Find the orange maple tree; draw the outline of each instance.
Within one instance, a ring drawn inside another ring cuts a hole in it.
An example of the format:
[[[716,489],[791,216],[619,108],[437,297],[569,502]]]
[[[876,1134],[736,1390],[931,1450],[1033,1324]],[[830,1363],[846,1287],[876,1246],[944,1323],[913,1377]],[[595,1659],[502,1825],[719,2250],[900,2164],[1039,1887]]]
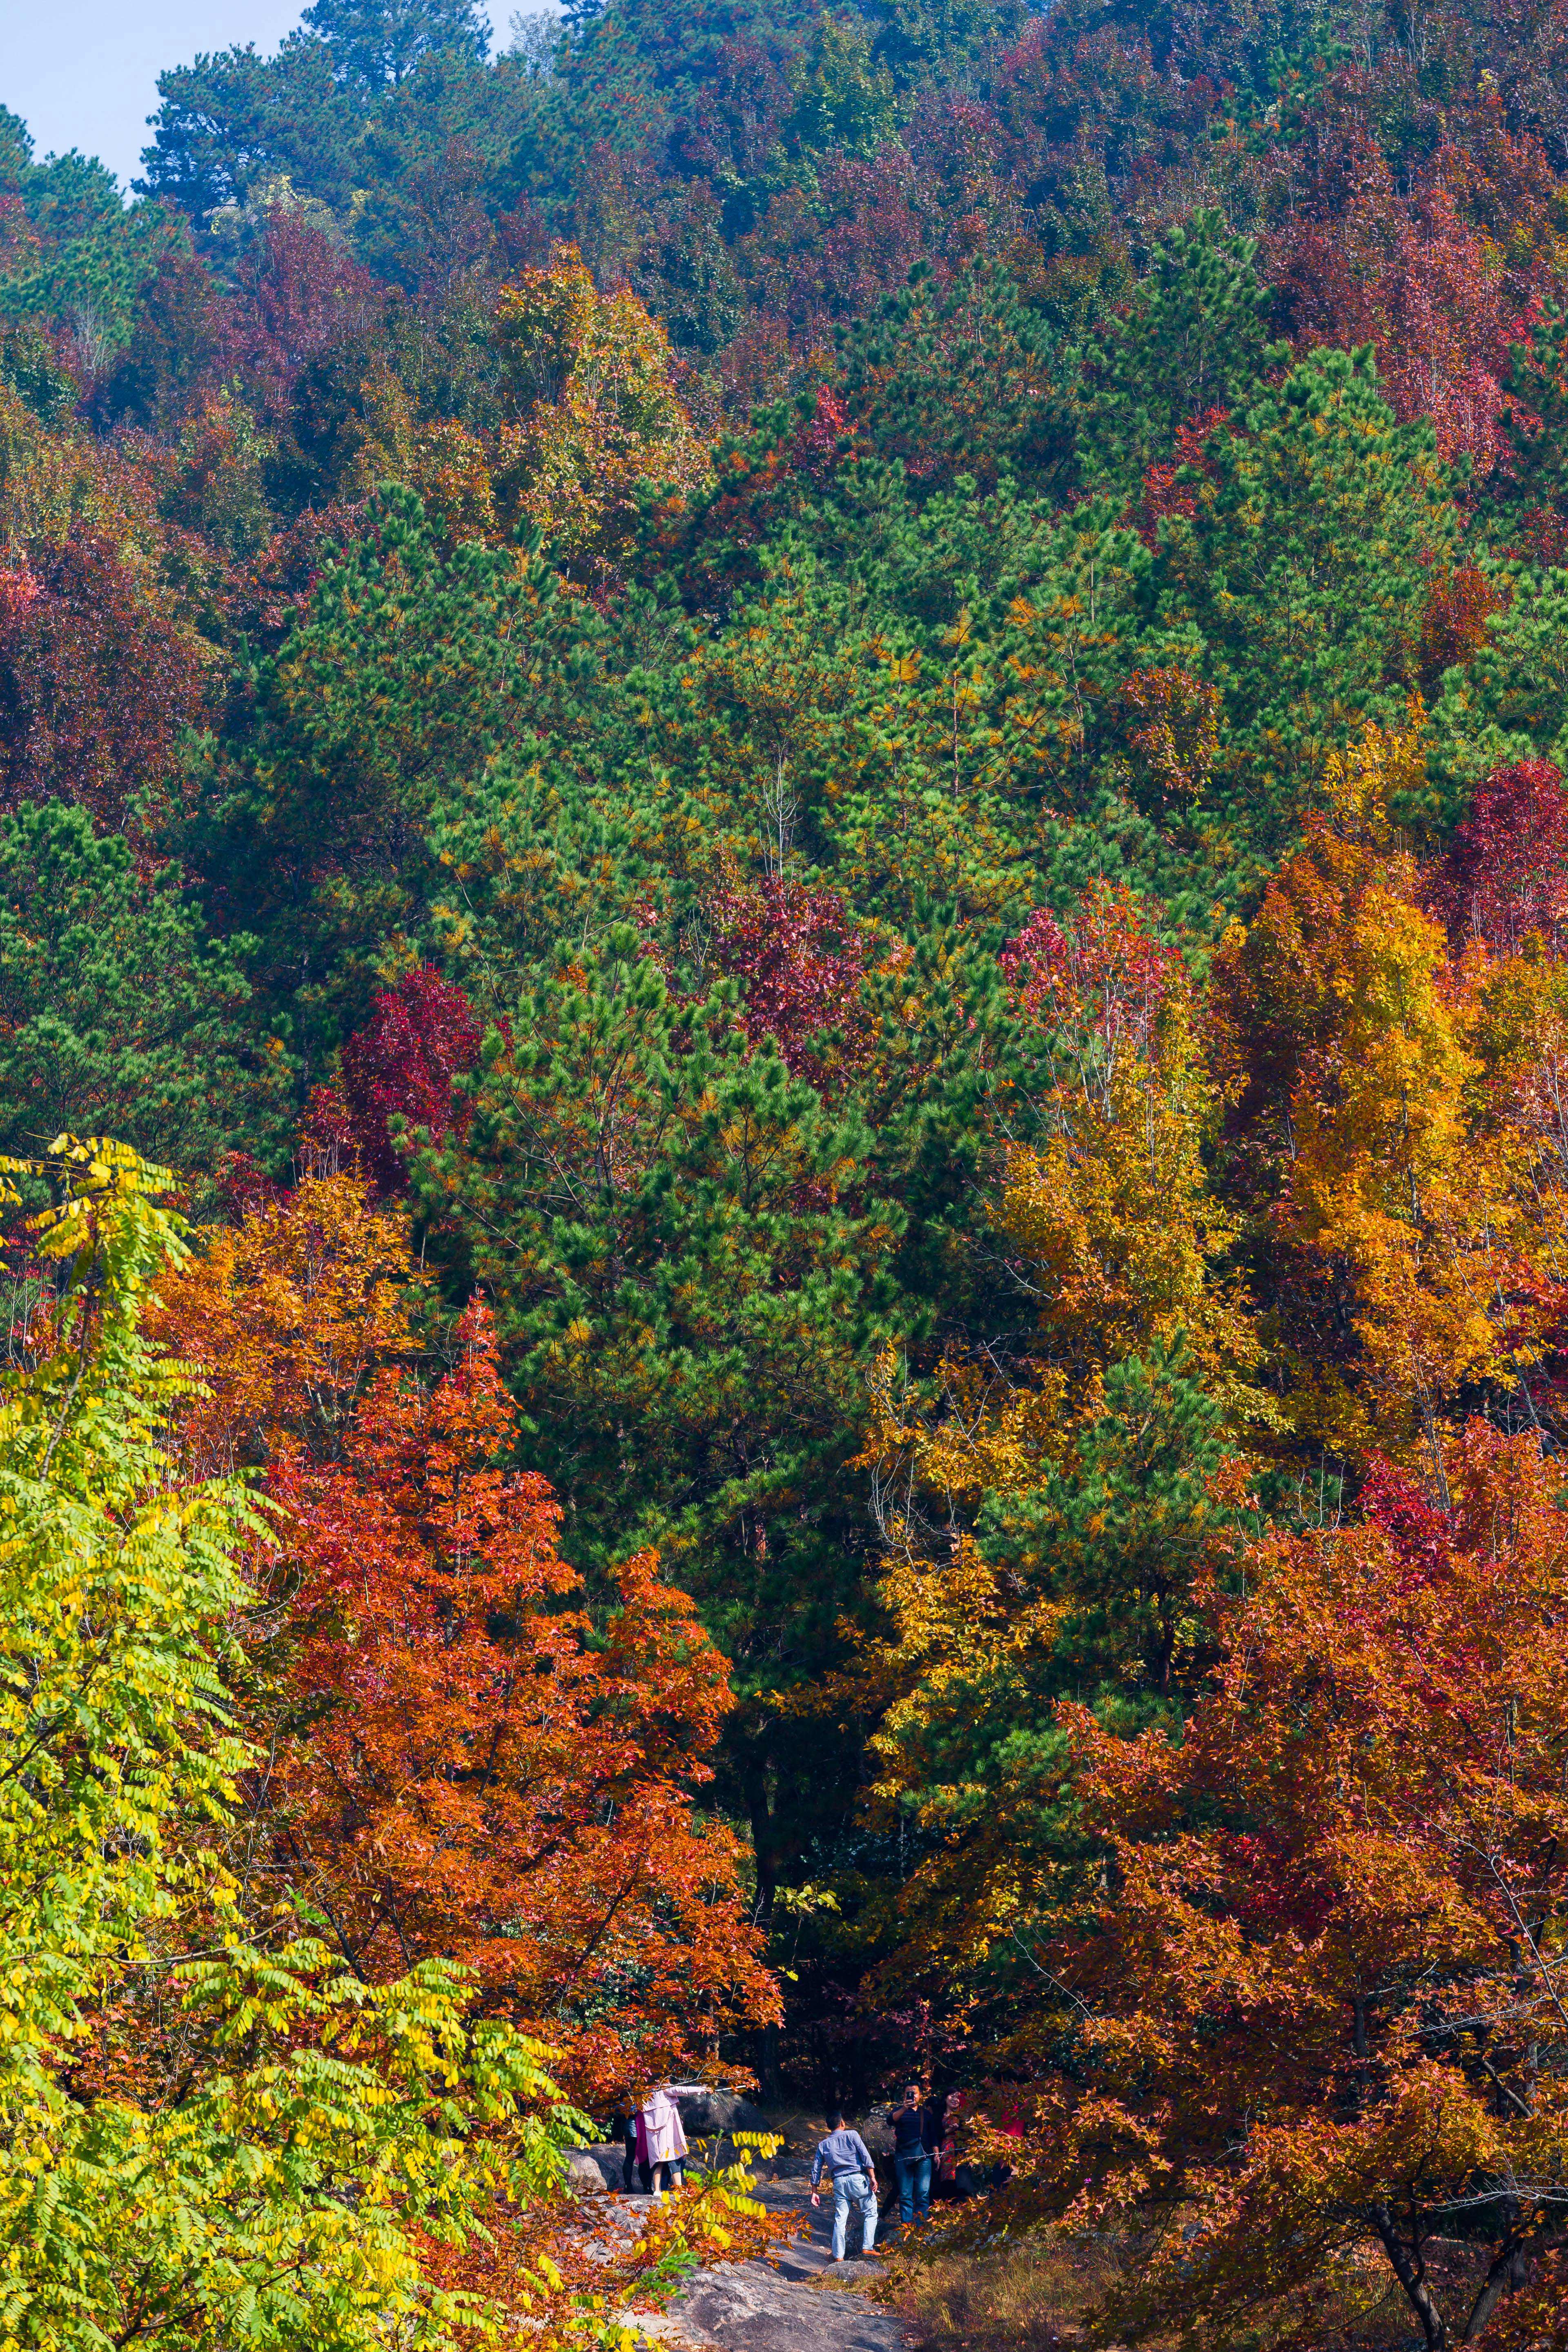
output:
[[[163,1282],[149,1319],[150,1329],[171,1351],[201,1365],[204,1385],[183,1412],[180,1436],[184,1463],[205,1470],[265,1467],[277,1459],[330,1455],[337,1449],[340,1427],[374,1370],[412,1355],[408,1303],[418,1285],[405,1219],[378,1206],[372,1187],[357,1175],[337,1171],[329,1150],[309,1152],[295,1187],[284,1192],[237,1158],[228,1172],[242,1212],[237,1223],[211,1229],[202,1252]]]
[[[590,1611],[581,1579],[557,1548],[561,1514],[545,1480],[504,1467],[517,1442],[517,1411],[500,1379],[489,1313],[476,1301],[455,1328],[438,1376],[419,1378],[408,1315],[406,1227],[372,1204],[357,1174],[308,1175],[293,1192],[258,1202],[164,1293],[163,1338],[216,1372],[185,1430],[197,1456],[262,1459],[278,1516],[277,1555],[262,1572],[268,1599],[288,1612],[267,1783],[257,1798],[268,1857],[255,1879],[315,1917],[362,1976],[379,1982],[437,1953],[471,1970],[484,2008],[526,2026],[563,2053],[555,2070],[574,2095],[595,2104],[711,2058],[720,2033],[738,2020],[772,2018],[777,2000],[742,1892],[738,1841],[692,1803],[730,1701],[727,1670],[684,1594],[660,1580],[657,1554],[643,1551],[620,1565],[605,1606]]]
[[[1248,2341],[1262,2308],[1287,2315],[1283,2342],[1321,2342],[1321,2310],[1304,2301],[1300,2335],[1288,2315],[1324,2275],[1396,2282],[1429,2347],[1476,2341],[1507,2305],[1509,2341],[1540,2340],[1528,2323],[1559,2290],[1535,2264],[1568,2237],[1568,1497],[1532,1436],[1507,1440],[1478,1421],[1465,1433],[1446,1511],[1401,1472],[1374,1469],[1359,1525],[1265,1538],[1247,1549],[1245,1580],[1214,1574],[1204,1604],[1219,1662],[1177,1738],[1163,1725],[1127,1740],[1081,1706],[1062,1706],[1088,1860],[1074,1916],[1041,1958],[1055,1989],[1056,2084],[1041,2103],[1052,2203],[1082,2221],[1137,2210],[1158,2230],[1152,2261],[1121,2285],[1102,2319],[1118,2340]]]

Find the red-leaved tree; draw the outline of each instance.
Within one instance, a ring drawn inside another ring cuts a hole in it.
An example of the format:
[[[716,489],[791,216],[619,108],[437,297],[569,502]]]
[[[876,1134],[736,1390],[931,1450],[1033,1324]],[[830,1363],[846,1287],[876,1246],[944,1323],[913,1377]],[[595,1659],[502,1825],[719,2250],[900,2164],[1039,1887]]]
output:
[[[1103,2341],[1235,2343],[1273,2310],[1295,2344],[1329,2340],[1312,2326],[1321,2280],[1374,2264],[1428,2347],[1561,2342],[1562,2280],[1540,2258],[1563,2253],[1568,2158],[1563,1957],[1568,1912],[1568,1520],[1561,1482],[1533,1434],[1510,1442],[1478,1423],[1466,1433],[1447,1510],[1394,1472],[1374,1471],[1360,1522],[1268,1536],[1197,1600],[1219,1664],[1180,1729],[1125,1738],[1078,1705],[1058,1708],[1076,1765],[1075,1816],[1093,1855],[1074,1916],[1040,1951],[1042,2012],[1016,2036],[1015,2063],[1034,2045],[1050,2207],[1103,2230],[1113,2213],[1165,2220],[1102,2314]]]
[[[1126,888],[1097,884],[1086,890],[1068,916],[1060,921],[1047,909],[1037,909],[999,958],[1016,1008],[1085,1065],[1111,1069],[1120,1055],[1146,1055],[1151,1050],[1162,1010],[1179,988],[1180,961],[1153,934],[1143,909]]]
[[[175,790],[177,740],[203,703],[203,666],[194,640],[164,605],[154,604],[108,532],[79,523],[61,543],[37,547],[29,558],[0,570],[0,808],[43,797],[68,798],[87,807],[98,824],[118,830],[124,824],[127,801],[140,793]]]
[[[1530,759],[1493,770],[1478,786],[1469,814],[1457,831],[1438,885],[1442,909],[1458,939],[1479,938],[1496,953],[1515,953],[1531,933],[1539,934],[1555,954],[1568,942],[1568,796],[1560,770],[1547,760]]]
[[[377,312],[377,288],[369,272],[342,251],[321,229],[296,212],[280,206],[268,211],[265,229],[241,264],[225,322],[225,357],[250,384],[264,413],[281,415],[300,369],[313,357],[370,326]]]
[[[1443,459],[1468,457],[1479,476],[1506,456],[1507,437],[1500,422],[1510,342],[1519,337],[1532,289],[1531,267],[1510,272],[1500,265],[1500,247],[1488,224],[1472,216],[1480,206],[1471,159],[1459,149],[1446,146],[1432,160],[1409,194],[1396,187],[1389,166],[1369,133],[1352,130],[1326,147],[1298,209],[1267,241],[1268,264],[1298,344],[1373,342],[1381,379],[1402,421],[1423,415],[1432,421]]]
[[[251,1737],[272,1761],[254,1785],[253,1883],[322,1920],[353,1968],[370,1981],[395,1978],[420,1957],[447,1956],[473,1972],[482,2007],[525,2025],[562,2053],[555,2070],[575,2095],[597,2104],[709,2062],[721,2032],[776,2015],[776,1995],[749,1916],[735,1837],[694,1805],[731,1700],[728,1672],[685,1594],[663,1582],[651,1551],[626,1559],[591,1619],[581,1578],[558,1549],[561,1513],[544,1479],[511,1471],[520,1433],[482,1301],[468,1308],[433,1376],[411,1329],[410,1301],[420,1286],[402,1213],[376,1206],[362,1173],[306,1171],[294,1189],[252,1199],[188,1265],[165,1276],[153,1323],[161,1343],[206,1373],[176,1433],[181,1460],[195,1474],[241,1462],[262,1469],[277,1512],[274,1556],[258,1559],[258,1633],[277,1643],[282,1668],[261,1659],[248,1700]]]
[[[752,1044],[771,1038],[791,1073],[821,1087],[862,1057],[866,1045],[858,1019],[858,994],[864,967],[864,950],[837,893],[821,887],[768,876],[753,890],[724,892],[713,900],[714,950],[719,967],[743,986],[742,1017]]]
[[[394,1135],[393,1121],[403,1120],[408,1141],[422,1129],[435,1145],[444,1141],[454,1126],[453,1078],[473,1067],[482,1040],[479,1020],[465,993],[428,965],[420,965],[390,988],[377,992],[369,1022],[345,1044],[341,1058],[342,1086],[351,1132],[366,1171],[384,1193],[402,1191],[406,1176],[405,1148]]]
[[[429,1953],[455,1958],[477,1975],[485,2003],[565,2049],[573,2089],[600,2101],[710,2058],[719,2033],[740,2020],[771,2017],[775,2000],[740,1887],[737,1841],[691,1804],[731,1699],[726,1668],[684,1594],[659,1580],[657,1554],[644,1552],[622,1564],[605,1633],[593,1633],[580,1579],[556,1548],[560,1514],[546,1481],[498,1467],[515,1448],[517,1412],[500,1378],[488,1314],[476,1305],[458,1329],[459,1361],[429,1388],[388,1370],[375,1377],[344,1433],[340,1460],[280,1465],[272,1489],[289,1515],[283,1544],[302,1643],[291,1682],[301,1734],[288,1747],[277,1867],[325,1917],[353,1966],[372,1979],[393,1977]]]

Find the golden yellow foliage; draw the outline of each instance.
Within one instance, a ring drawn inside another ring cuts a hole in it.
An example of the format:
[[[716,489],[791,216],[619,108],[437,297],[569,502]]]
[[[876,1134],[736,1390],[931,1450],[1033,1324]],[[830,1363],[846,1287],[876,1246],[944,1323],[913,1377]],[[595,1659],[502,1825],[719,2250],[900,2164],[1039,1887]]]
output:
[[[1422,908],[1417,866],[1387,819],[1386,792],[1418,759],[1414,740],[1373,731],[1329,772],[1329,814],[1271,884],[1251,927],[1232,926],[1215,966],[1220,1041],[1243,1042],[1245,1122],[1268,1136],[1283,1181],[1270,1223],[1279,1273],[1279,1359],[1289,1416],[1298,1433],[1340,1455],[1417,1459],[1442,1483],[1446,1429],[1468,1387],[1513,1383],[1521,1328],[1508,1305],[1531,1256],[1531,1150],[1514,1108],[1490,1081],[1486,1059],[1509,1026],[1479,947],[1455,967],[1444,927]],[[1522,1073],[1542,1005],[1527,1015],[1516,994],[1510,1050]]]
[[[523,515],[537,523],[568,569],[595,583],[610,574],[638,510],[638,493],[668,488],[680,497],[694,488],[707,472],[708,453],[675,391],[673,358],[665,331],[628,289],[600,295],[574,247],[567,247],[548,268],[527,268],[500,297],[495,323],[508,373],[515,415],[503,430],[495,476],[499,512],[508,526]]]
[[[1037,1302],[1036,1326],[1023,1362],[1005,1368],[991,1358],[945,1360],[935,1411],[900,1397],[896,1366],[882,1367],[868,1453],[887,1491],[904,1496],[898,1517],[907,1530],[915,1496],[953,1528],[987,1496],[1024,1493],[1070,1451],[1076,1428],[1100,1411],[1106,1370],[1128,1359],[1184,1347],[1189,1372],[1215,1401],[1236,1439],[1270,1413],[1254,1381],[1260,1345],[1239,1284],[1224,1267],[1237,1228],[1211,1190],[1202,1149],[1221,1106],[1194,1040],[1188,985],[1173,960],[1162,956],[1126,895],[1093,889],[1065,929],[1035,919],[1041,961],[1019,961],[1018,992],[1049,1030],[1046,1087],[1030,1139],[1005,1146],[994,1225],[1016,1285]]]
[[[238,1228],[216,1228],[206,1237],[205,1247],[164,1280],[150,1328],[175,1354],[201,1367],[207,1393],[190,1401],[182,1417],[181,1451],[187,1464],[205,1470],[268,1463],[293,1446],[314,1452],[328,1447],[373,1370],[409,1350],[408,1297],[419,1276],[410,1259],[406,1218],[375,1207],[362,1178],[340,1174],[306,1174],[293,1192],[257,1204]]]

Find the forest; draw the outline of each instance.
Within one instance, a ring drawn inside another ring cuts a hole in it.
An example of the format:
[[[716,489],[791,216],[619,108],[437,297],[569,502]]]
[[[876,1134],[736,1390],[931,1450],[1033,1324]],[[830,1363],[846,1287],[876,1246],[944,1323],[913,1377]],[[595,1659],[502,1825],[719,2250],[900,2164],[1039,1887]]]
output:
[[[495,40],[472,0],[314,0],[286,41],[170,61],[134,189],[0,107],[0,2352],[450,2352],[484,2344],[625,2347],[673,2281],[773,2243],[744,2153],[660,2203],[624,2259],[585,2248],[564,2156],[667,2080],[865,2114],[910,2078],[963,2094],[963,2154],[987,2184],[891,2268],[1026,2266],[1044,2316],[922,2342],[1326,2352],[1568,2346],[1568,0],[576,0]]]

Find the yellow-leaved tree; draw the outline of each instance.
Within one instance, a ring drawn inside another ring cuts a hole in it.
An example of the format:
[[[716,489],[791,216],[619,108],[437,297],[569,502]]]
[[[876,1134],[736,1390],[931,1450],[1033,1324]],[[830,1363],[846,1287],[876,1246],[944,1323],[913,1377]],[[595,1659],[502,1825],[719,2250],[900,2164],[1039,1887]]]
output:
[[[505,361],[513,415],[502,431],[495,478],[496,508],[504,525],[526,518],[537,525],[567,574],[595,587],[613,580],[645,497],[689,495],[708,472],[708,453],[676,391],[674,359],[664,330],[628,288],[600,294],[575,248],[566,247],[548,267],[526,268],[501,294],[496,310],[496,331]]]
[[[1095,885],[1064,919],[1037,913],[1004,959],[1019,1041],[997,1194],[988,1207],[993,1246],[1024,1315],[1010,1344],[945,1358],[935,1382],[915,1383],[890,1357],[880,1366],[873,1462],[885,1503],[889,1556],[879,1591],[888,1627],[839,1697],[878,1713],[876,1805],[913,1837],[916,1860],[898,1893],[896,1975],[980,2019],[993,1994],[1005,2000],[1018,1939],[1044,1906],[1064,1848],[1056,1801],[1045,1794],[1060,1759],[1053,1706],[1067,1693],[1137,1721],[1169,1711],[1203,1663],[1198,1597],[1229,1543],[1245,1483],[1235,1457],[1271,1412],[1255,1381],[1260,1343],[1228,1259],[1235,1226],[1212,1196],[1203,1155],[1221,1108],[1194,1036],[1189,981],[1131,894]]]
[[[0,2242],[5,2256],[5,2342],[63,2352],[214,2343],[259,2348],[447,2345],[487,2316],[483,2299],[436,2286],[426,2256],[432,2241],[459,2252],[495,2216],[499,2191],[526,2202],[547,2193],[560,2172],[556,2146],[577,2120],[552,2101],[539,2047],[496,2021],[470,2021],[461,1971],[432,1959],[392,1983],[370,1985],[289,1916],[257,1927],[222,1857],[237,1776],[250,1764],[226,1680],[247,1594],[243,1561],[263,1522],[241,1477],[181,1478],[163,1438],[192,1375],[154,1350],[142,1326],[157,1282],[184,1251],[179,1222],[161,1202],[172,1180],[116,1144],[62,1138],[47,1162],[6,1165],[53,1183],[56,1204],[35,1222],[25,1342],[0,1381],[0,1879],[10,1897],[0,1909]]]
[[[1274,877],[1250,926],[1232,925],[1215,961],[1212,1003],[1218,1058],[1235,1099],[1229,1142],[1232,1187],[1277,1304],[1271,1337],[1274,1382],[1292,1432],[1334,1473],[1378,1454],[1417,1469],[1443,1495],[1450,1440],[1464,1413],[1485,1402],[1529,1421],[1532,1380],[1560,1286],[1563,1165],[1553,1101],[1563,1013],[1557,966],[1529,949],[1497,956],[1479,940],[1452,941],[1412,849],[1388,816],[1388,800],[1421,776],[1420,739],[1373,730],[1328,769],[1326,803],[1301,849]]]
[[[934,1382],[883,1361],[873,1460],[886,1510],[885,1629],[831,1698],[878,1718],[876,1803],[913,1859],[878,1929],[896,1947],[889,1978],[931,1990],[1028,2071],[1036,2063],[1054,1917],[1082,1884],[1079,1781],[1064,1711],[1081,1706],[1109,1741],[1178,1727],[1210,1685],[1227,1595],[1252,1576],[1258,1495],[1302,1480],[1300,1507],[1316,1513],[1320,1468],[1331,1523],[1345,1486],[1414,1474],[1433,1507],[1447,1511],[1474,1412],[1521,1432],[1551,1424],[1564,1340],[1568,1265],[1568,993],[1549,940],[1523,927],[1464,928],[1388,812],[1421,776],[1419,736],[1373,730],[1327,767],[1323,805],[1247,925],[1233,925],[1215,960],[1205,1054],[1194,1038],[1188,982],[1131,899],[1098,888],[1064,921],[1037,915],[1005,960],[1016,1011],[1036,1038],[999,1092],[1013,1107],[988,1213],[988,1247],[1031,1309],[985,1351],[950,1352]],[[1270,1299],[1266,1317],[1252,1307],[1246,1274]]]

